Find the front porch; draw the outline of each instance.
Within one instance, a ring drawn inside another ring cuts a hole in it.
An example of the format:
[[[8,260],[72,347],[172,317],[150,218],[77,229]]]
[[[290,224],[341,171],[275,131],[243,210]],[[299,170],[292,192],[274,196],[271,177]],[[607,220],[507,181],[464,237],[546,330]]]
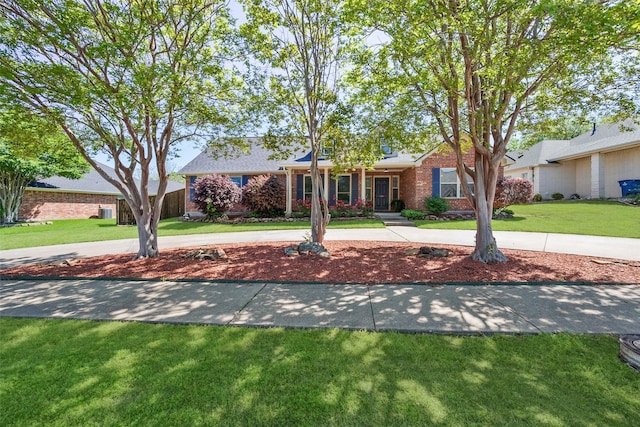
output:
[[[403,176],[406,175],[407,169],[397,169],[391,170],[387,168],[368,170],[362,168],[357,171],[334,173],[332,169],[328,167],[320,170],[323,181],[323,195],[329,202],[331,206],[341,203],[348,205],[356,205],[357,203],[370,202],[375,212],[392,212],[396,210],[396,206],[405,204],[399,202],[406,191],[403,188]],[[310,169],[285,169],[286,181],[286,214],[291,215],[297,201],[309,201],[312,196]]]

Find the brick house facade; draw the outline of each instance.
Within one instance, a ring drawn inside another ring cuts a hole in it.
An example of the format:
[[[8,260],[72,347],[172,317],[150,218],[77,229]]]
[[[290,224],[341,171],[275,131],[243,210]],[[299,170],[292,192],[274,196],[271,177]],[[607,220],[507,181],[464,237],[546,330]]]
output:
[[[372,202],[376,211],[390,211],[394,209],[394,200],[401,200],[407,209],[423,209],[425,197],[441,196],[447,199],[452,210],[471,210],[471,205],[462,194],[455,170],[455,155],[451,150],[441,149],[426,154],[392,153],[375,164],[373,169],[357,168],[349,172],[334,176],[330,161],[320,160],[318,165],[325,184],[325,195],[332,205],[339,199],[348,204],[354,204],[359,200],[367,200]],[[295,208],[297,200],[309,199],[310,195],[309,154],[288,161],[280,162],[267,160],[269,152],[255,146],[249,154],[230,160],[217,160],[207,151],[202,153],[180,171],[186,178],[185,212],[197,212],[197,208],[191,201],[193,193],[192,186],[198,177],[210,174],[230,175],[241,187],[253,176],[264,174],[276,175],[284,181],[288,196],[286,212],[290,212]],[[473,149],[463,156],[466,163],[472,165],[474,158]],[[240,205],[233,208],[234,211],[245,209]]]
[[[37,189],[27,189],[24,194],[23,200],[19,210],[19,218],[22,220],[37,220],[72,219],[88,218],[99,215],[99,209],[110,209],[115,216],[117,195],[101,194],[79,193],[52,191]]]

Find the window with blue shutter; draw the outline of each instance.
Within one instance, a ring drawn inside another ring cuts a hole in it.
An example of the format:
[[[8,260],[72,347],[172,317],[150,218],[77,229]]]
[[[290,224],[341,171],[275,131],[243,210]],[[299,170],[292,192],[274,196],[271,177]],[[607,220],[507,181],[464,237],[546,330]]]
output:
[[[194,195],[194,184],[197,178],[196,176],[189,176],[189,201],[193,201]]]
[[[356,173],[352,173],[351,186],[352,186],[351,193],[351,204],[354,205],[357,203],[359,197],[358,190],[358,176],[360,176]]]
[[[297,174],[296,177],[296,200],[304,200],[304,175],[302,174]]]
[[[440,195],[440,168],[432,168],[432,197],[439,197]]]

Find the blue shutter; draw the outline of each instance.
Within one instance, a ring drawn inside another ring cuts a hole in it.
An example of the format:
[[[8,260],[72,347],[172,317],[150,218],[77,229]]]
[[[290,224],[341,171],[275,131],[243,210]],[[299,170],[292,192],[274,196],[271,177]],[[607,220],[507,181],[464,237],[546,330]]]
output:
[[[354,205],[357,203],[359,197],[358,190],[358,176],[360,176],[356,173],[353,173],[351,179],[351,191],[352,197],[351,204]]]
[[[296,200],[303,200],[304,198],[304,175],[302,174],[296,174]]]
[[[432,168],[432,197],[439,197],[440,195],[440,168]]]
[[[248,182],[250,178],[250,176],[248,175],[242,175],[241,186],[245,186]]]
[[[196,176],[189,176],[189,201],[193,201],[194,195],[194,184],[197,178]]]
[[[329,205],[333,206],[336,205],[336,180],[332,177],[330,177],[329,186]]]

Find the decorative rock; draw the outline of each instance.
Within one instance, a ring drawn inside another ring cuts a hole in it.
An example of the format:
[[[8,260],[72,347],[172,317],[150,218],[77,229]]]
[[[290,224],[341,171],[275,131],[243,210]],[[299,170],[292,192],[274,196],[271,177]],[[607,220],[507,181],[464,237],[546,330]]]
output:
[[[446,249],[435,248],[426,246],[420,248],[418,256],[425,258],[446,257],[451,256],[452,252]]]
[[[284,250],[285,255],[289,257],[293,257],[301,255],[300,254],[296,248],[294,247],[285,247]]]
[[[619,353],[620,358],[626,363],[633,368],[640,371],[640,335],[624,335],[619,338],[619,344],[620,348]]]
[[[192,258],[201,260],[205,259],[212,260],[224,259],[223,260],[229,259],[228,258],[224,250],[219,248],[214,249],[199,249],[190,251],[183,255],[183,258]]]
[[[295,247],[291,248],[285,248],[285,253],[288,256],[294,256],[297,254],[304,255],[314,254],[324,258],[329,258],[330,254],[323,245],[317,242],[303,242]],[[296,251],[296,254],[291,253],[291,254],[288,253],[288,249],[291,249],[291,251]]]
[[[316,242],[303,242],[298,245],[298,251],[301,253],[311,253],[318,254],[326,251],[325,247],[320,243]]]
[[[414,248],[407,250],[405,253],[406,256],[414,256],[420,254],[420,249],[417,249]]]

